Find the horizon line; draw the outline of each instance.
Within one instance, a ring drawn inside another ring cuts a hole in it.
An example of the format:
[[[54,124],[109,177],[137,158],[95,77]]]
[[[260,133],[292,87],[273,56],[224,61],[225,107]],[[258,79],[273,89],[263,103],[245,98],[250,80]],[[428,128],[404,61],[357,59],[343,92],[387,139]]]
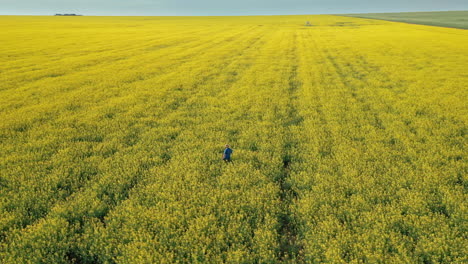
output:
[[[359,14],[373,14],[396,13],[417,13],[428,12],[426,13],[435,12],[447,12],[468,11],[468,10],[460,10],[443,10],[421,11],[396,11],[394,12],[390,11],[380,12],[368,12],[364,13],[362,12],[340,13],[313,13],[303,14],[305,13],[299,14],[262,14],[240,15],[88,15],[80,13],[64,13],[42,14],[0,14],[0,16],[56,16],[56,14],[74,14],[77,16],[100,17],[241,17],[250,16],[248,17],[257,16],[295,16],[318,15],[336,15]]]

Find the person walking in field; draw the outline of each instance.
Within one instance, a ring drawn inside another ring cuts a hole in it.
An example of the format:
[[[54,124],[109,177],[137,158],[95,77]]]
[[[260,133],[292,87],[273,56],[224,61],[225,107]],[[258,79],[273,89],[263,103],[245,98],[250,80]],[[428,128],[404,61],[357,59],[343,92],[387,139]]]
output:
[[[225,145],[225,150],[224,150],[222,158],[223,158],[223,159],[226,163],[231,162],[231,155],[233,151],[232,150],[228,144]]]

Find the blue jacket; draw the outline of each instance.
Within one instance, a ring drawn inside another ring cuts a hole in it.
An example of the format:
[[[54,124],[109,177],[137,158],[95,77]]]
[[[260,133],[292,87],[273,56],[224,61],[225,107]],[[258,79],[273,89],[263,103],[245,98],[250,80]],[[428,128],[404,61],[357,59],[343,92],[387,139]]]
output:
[[[226,159],[230,159],[232,152],[233,152],[232,149],[228,148],[227,147],[224,151],[224,158]]]

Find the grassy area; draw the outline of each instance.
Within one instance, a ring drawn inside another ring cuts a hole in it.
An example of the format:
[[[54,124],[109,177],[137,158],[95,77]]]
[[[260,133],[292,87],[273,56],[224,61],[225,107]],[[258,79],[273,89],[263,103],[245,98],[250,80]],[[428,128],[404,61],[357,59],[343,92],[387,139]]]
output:
[[[468,11],[444,11],[440,12],[416,12],[394,13],[379,13],[357,14],[347,14],[346,16],[358,17],[363,18],[378,19],[410,23],[436,26],[458,28],[464,29],[468,29]]]

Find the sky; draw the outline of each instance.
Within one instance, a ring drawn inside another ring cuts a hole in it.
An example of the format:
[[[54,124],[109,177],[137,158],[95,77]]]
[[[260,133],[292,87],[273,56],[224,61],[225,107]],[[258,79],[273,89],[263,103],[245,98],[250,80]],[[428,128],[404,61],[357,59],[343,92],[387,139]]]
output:
[[[468,10],[468,0],[462,0],[0,0],[0,15],[49,15],[57,13],[75,13],[85,15],[116,15],[171,16],[195,16],[218,15],[222,16],[231,15],[277,15],[300,14],[334,14],[357,13],[393,12],[432,11],[463,10]]]

